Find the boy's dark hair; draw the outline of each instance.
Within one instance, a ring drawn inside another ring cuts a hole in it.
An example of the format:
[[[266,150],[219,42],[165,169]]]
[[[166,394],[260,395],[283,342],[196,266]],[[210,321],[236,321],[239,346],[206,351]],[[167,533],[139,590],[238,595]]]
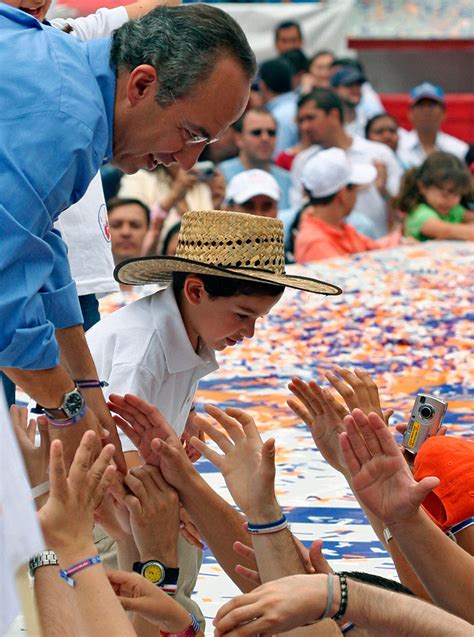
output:
[[[314,102],[317,108],[322,110],[328,115],[332,110],[336,109],[339,115],[339,119],[342,125],[344,118],[342,100],[332,90],[324,88],[315,88],[310,92],[303,95],[298,99],[297,107],[299,109],[308,102]]]
[[[291,49],[281,54],[280,57],[289,63],[292,68],[294,76],[295,75],[301,72],[307,72],[309,67],[309,61],[307,57],[301,49]]]
[[[284,286],[254,281],[203,274],[178,272],[174,272],[172,280],[173,290],[176,295],[182,291],[184,287],[185,281],[188,276],[197,276],[202,280],[206,291],[211,298],[224,297],[230,297],[239,295],[258,296],[270,296],[275,297],[281,294],[284,290]]]
[[[410,589],[399,582],[376,575],[363,572],[354,572],[344,572],[345,576],[365,583],[396,592],[414,596],[414,594]]]
[[[419,167],[408,170],[404,175],[396,205],[403,212],[408,213],[418,205],[425,202],[424,198],[418,187],[418,181],[426,187],[434,185],[439,186],[446,184],[453,184],[458,192],[462,195],[461,204],[467,205],[466,197],[470,190],[470,176],[466,165],[452,154],[439,151],[431,154]]]
[[[253,113],[262,114],[268,116],[272,118],[277,128],[277,122],[272,114],[268,110],[263,107],[252,107],[244,112],[242,116],[235,122],[232,125],[233,130],[239,133],[242,133],[244,122],[246,117],[249,113]],[[201,156],[200,160],[202,158],[202,154]]]
[[[282,58],[275,58],[262,63],[259,69],[259,77],[270,90],[277,94],[281,94],[289,92],[292,90],[292,84],[293,70],[289,62]]]
[[[384,118],[388,118],[392,120],[398,129],[399,124],[396,118],[388,113],[379,113],[368,120],[365,127],[365,138],[368,139],[370,133],[373,126],[379,119]]]
[[[334,60],[334,55],[333,51],[326,49],[321,49],[316,52],[311,58],[309,62],[310,66],[316,59],[324,55],[330,55]]]
[[[298,31],[299,36],[302,41],[303,38],[300,24],[295,21],[289,20],[287,21],[283,21],[278,24],[275,29],[275,41],[278,39],[279,33],[282,30],[295,27]]]
[[[147,227],[150,225],[150,209],[145,203],[138,199],[134,198],[126,198],[114,197],[109,199],[106,205],[109,216],[113,210],[120,207],[128,205],[136,205],[142,208],[146,218]]]

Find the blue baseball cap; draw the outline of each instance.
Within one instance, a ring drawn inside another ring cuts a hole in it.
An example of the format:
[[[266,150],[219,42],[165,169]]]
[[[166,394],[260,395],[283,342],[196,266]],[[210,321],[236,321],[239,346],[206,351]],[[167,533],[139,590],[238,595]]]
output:
[[[332,87],[344,86],[348,86],[354,84],[362,84],[366,82],[366,78],[364,74],[359,70],[352,67],[346,66],[336,72],[331,78],[330,83]]]
[[[444,105],[445,101],[445,97],[444,90],[439,86],[432,84],[428,82],[423,83],[413,88],[410,92],[411,103],[412,105],[423,99],[429,99],[437,102]]]

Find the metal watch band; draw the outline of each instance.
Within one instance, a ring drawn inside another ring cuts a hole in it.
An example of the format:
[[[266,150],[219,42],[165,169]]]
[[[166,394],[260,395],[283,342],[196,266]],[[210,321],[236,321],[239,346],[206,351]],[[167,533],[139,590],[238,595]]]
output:
[[[34,574],[37,568],[44,566],[59,565],[59,561],[54,551],[50,550],[46,550],[32,557],[29,562],[29,573],[31,577],[34,577]]]
[[[383,534],[384,538],[387,543],[391,541],[393,536],[388,528],[389,527],[384,527],[383,530]]]

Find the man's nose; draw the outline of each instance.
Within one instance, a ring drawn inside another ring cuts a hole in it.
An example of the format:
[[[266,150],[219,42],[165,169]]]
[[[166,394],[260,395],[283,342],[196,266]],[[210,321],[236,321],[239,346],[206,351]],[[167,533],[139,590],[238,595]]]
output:
[[[206,145],[206,141],[199,144],[187,145],[181,150],[174,154],[174,160],[179,164],[182,169],[186,171],[191,169],[197,161],[203,150]]]

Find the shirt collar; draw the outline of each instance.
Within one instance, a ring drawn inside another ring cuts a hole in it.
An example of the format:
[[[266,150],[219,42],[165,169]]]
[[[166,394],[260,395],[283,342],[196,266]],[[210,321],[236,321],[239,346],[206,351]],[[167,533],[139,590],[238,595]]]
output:
[[[34,28],[43,29],[43,25],[35,18],[26,12],[19,9],[6,4],[0,3],[0,15],[3,15],[15,22],[29,26]]]
[[[177,304],[172,285],[156,293],[152,305],[152,314],[157,333],[160,339],[169,373],[177,373],[189,370],[201,366],[205,368],[204,375],[218,368],[214,351],[203,344],[199,346],[198,353],[194,351],[188,336]],[[154,311],[154,305],[159,300],[159,310]]]
[[[111,38],[87,41],[89,64],[98,84],[103,97],[108,126],[108,141],[104,163],[112,160],[113,144],[114,111],[116,84],[116,72],[110,61]]]

